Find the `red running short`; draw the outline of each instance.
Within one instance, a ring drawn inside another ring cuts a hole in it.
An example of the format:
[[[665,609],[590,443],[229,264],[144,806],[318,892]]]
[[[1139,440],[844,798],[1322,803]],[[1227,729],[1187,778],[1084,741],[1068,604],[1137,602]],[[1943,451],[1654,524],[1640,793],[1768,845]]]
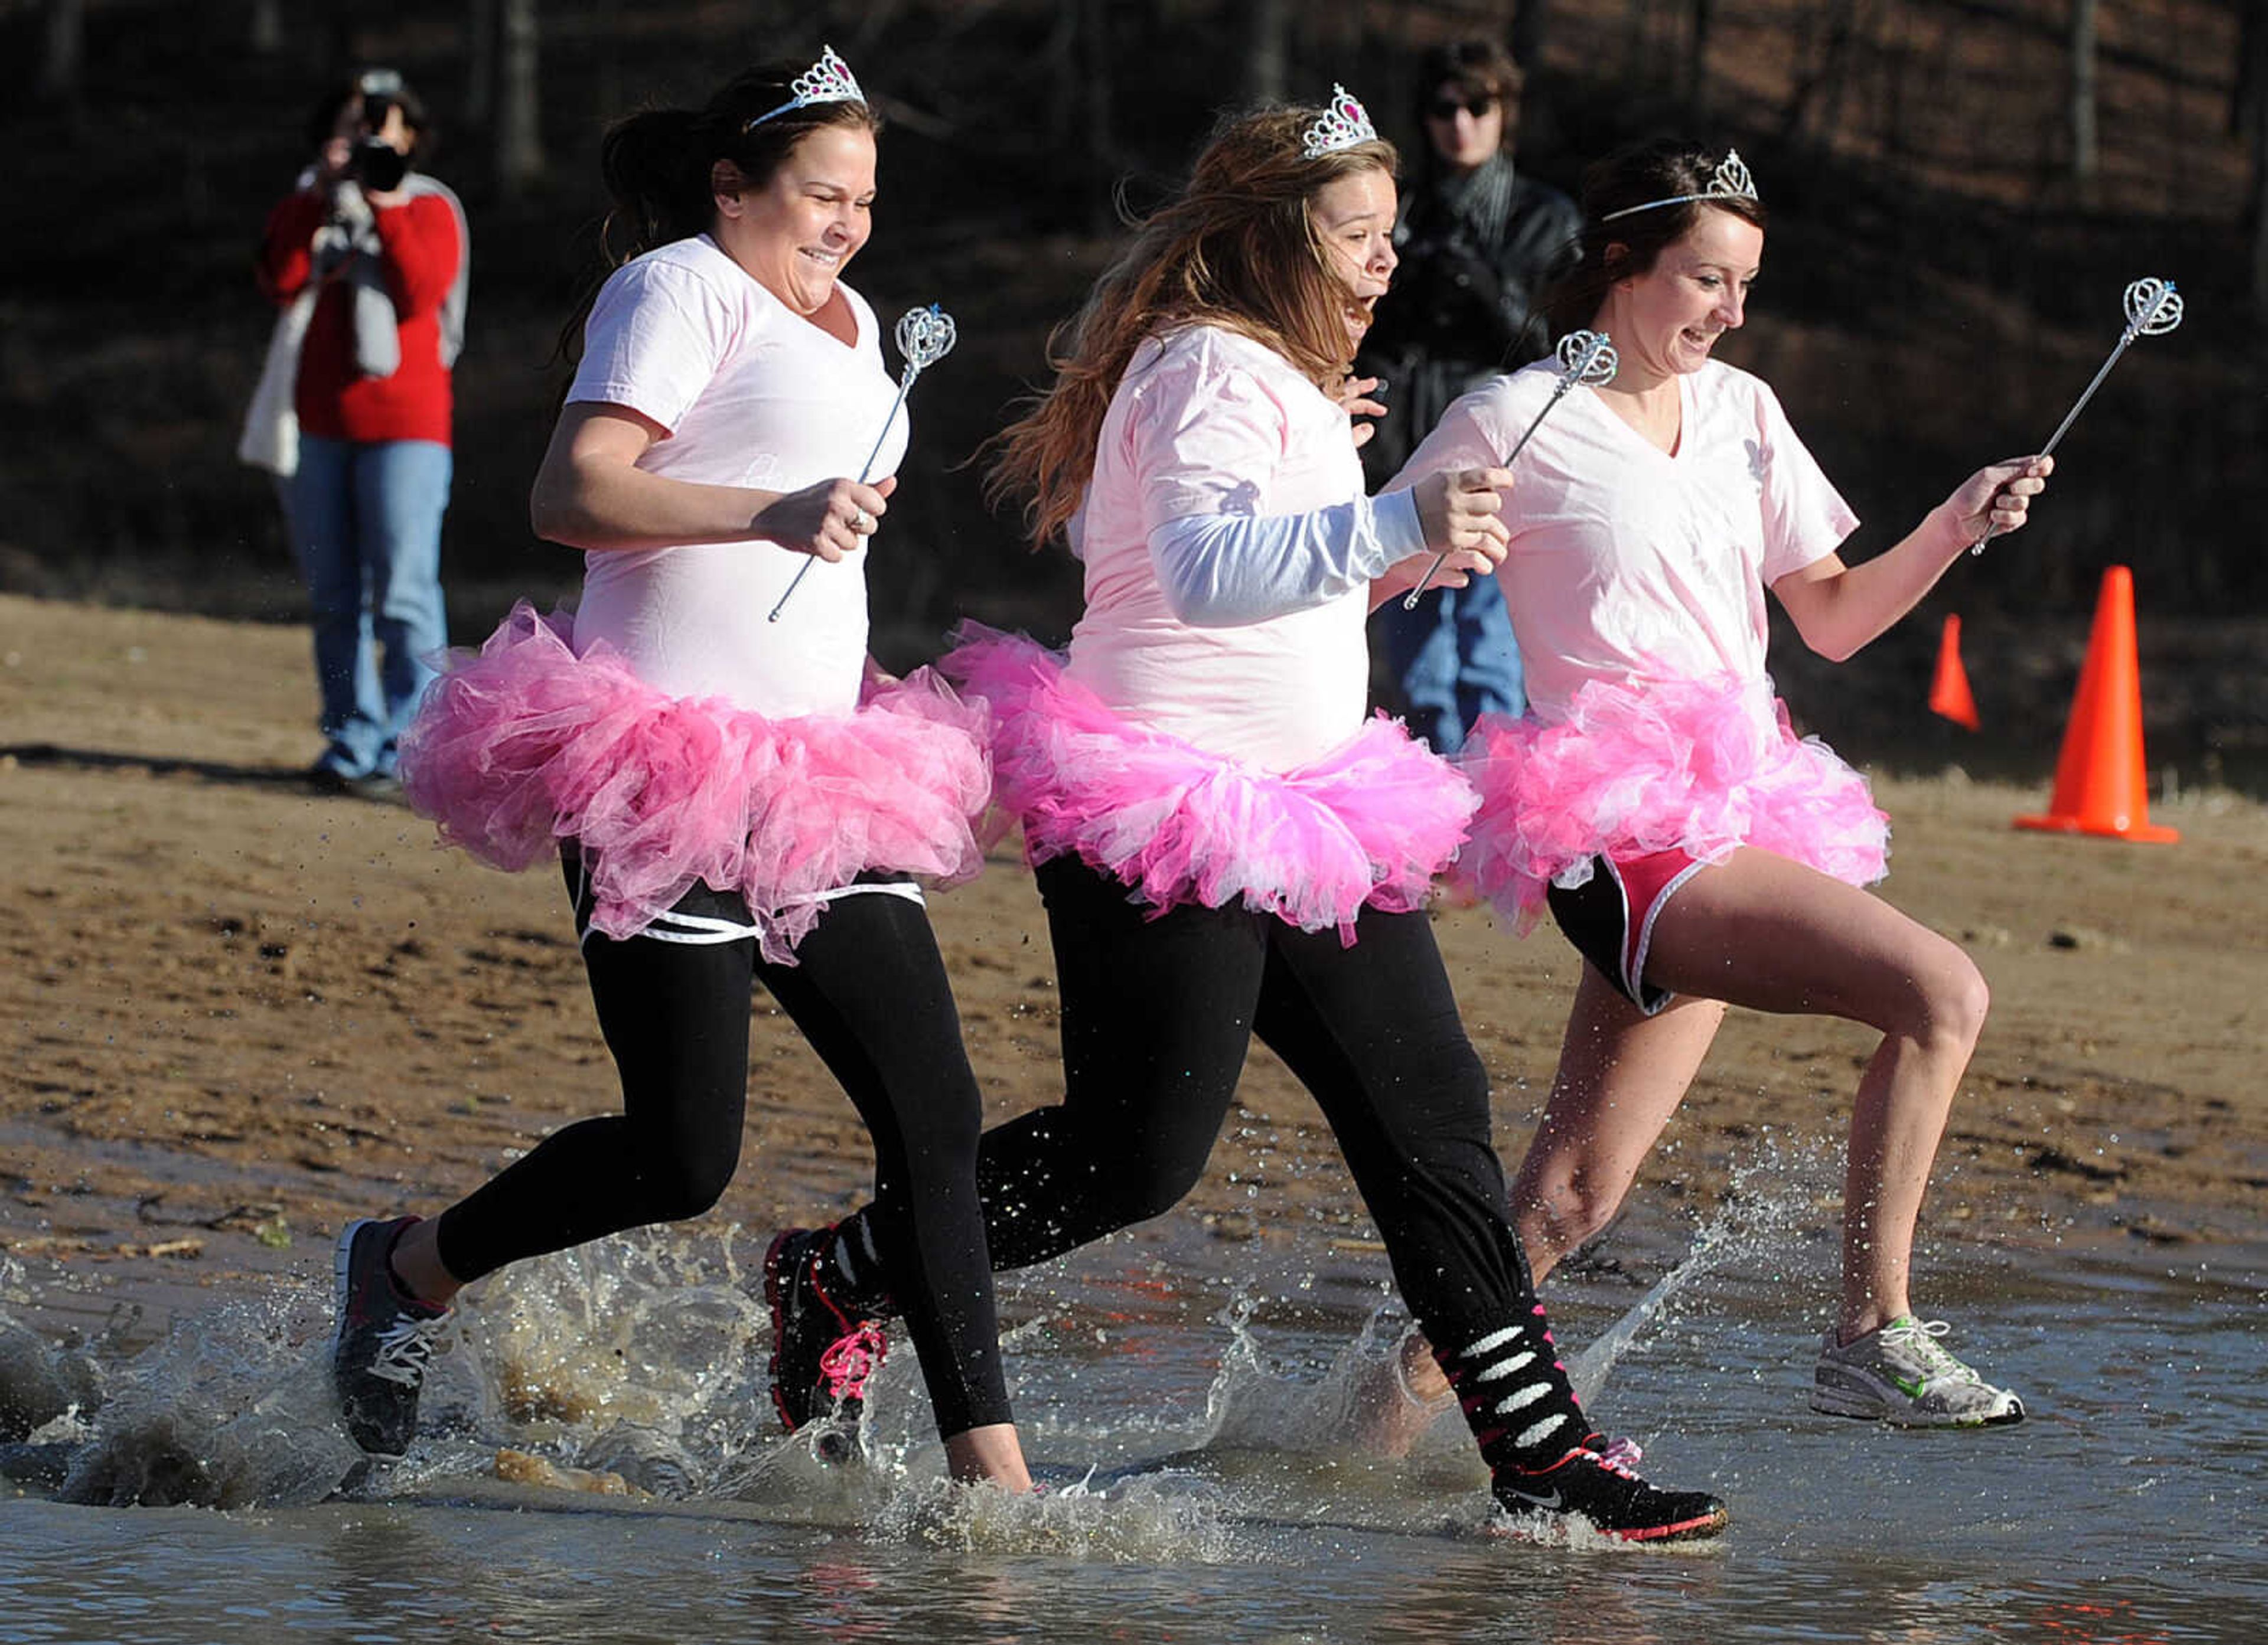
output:
[[[1675,996],[1668,991],[1646,983],[1644,971],[1654,921],[1673,893],[1705,863],[1675,848],[1656,852],[1602,854],[1592,859],[1593,875],[1583,885],[1571,890],[1552,884],[1546,897],[1556,922],[1586,959],[1646,1016],[1657,1015]]]

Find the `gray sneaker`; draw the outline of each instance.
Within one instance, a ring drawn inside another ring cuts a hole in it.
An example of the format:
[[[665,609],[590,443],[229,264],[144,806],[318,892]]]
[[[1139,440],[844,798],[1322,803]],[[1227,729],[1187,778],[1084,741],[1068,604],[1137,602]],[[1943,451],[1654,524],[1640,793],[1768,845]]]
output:
[[[1846,1345],[1838,1346],[1833,1330],[1825,1334],[1815,1370],[1811,1407],[1816,1412],[1919,1428],[1995,1425],[2016,1422],[2024,1417],[2023,1403],[2014,1392],[1992,1386],[1937,1341],[1951,1328],[1943,1321],[1923,1322],[1905,1314]]]
[[[397,1458],[405,1453],[416,1430],[419,1399],[425,1373],[450,1311],[405,1295],[393,1278],[388,1262],[394,1244],[416,1218],[405,1217],[388,1222],[364,1219],[348,1223],[336,1246],[337,1320],[332,1351],[333,1376],[346,1427],[358,1447],[372,1455]]]

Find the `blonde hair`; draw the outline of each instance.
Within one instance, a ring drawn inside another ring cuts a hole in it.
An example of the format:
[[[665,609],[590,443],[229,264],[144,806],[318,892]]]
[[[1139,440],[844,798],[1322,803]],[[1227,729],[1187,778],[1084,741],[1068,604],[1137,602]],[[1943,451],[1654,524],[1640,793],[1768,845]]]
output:
[[[1098,281],[1080,311],[1052,333],[1048,348],[1054,384],[992,442],[999,451],[988,479],[988,496],[996,503],[1020,497],[1035,548],[1060,532],[1077,509],[1092,474],[1100,430],[1125,367],[1144,339],[1185,325],[1209,324],[1239,331],[1278,353],[1326,389],[1350,369],[1351,354],[1344,319],[1348,297],[1310,213],[1314,196],[1336,180],[1368,170],[1396,173],[1396,151],[1384,140],[1366,141],[1316,158],[1304,153],[1305,133],[1323,110],[1296,106],[1248,113],[1227,119],[1209,139],[1182,192],[1139,224],[1133,241]]]

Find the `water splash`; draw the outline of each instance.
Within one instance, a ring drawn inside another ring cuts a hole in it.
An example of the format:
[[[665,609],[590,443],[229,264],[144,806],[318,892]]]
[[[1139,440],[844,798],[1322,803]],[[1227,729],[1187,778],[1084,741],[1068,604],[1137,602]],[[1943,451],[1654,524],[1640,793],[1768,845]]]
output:
[[[1580,1400],[1587,1406],[1602,1392],[1617,1360],[1637,1346],[1644,1328],[1661,1316],[1670,1300],[1707,1277],[1744,1261],[1765,1258],[1789,1243],[1814,1220],[1822,1200],[1822,1183],[1830,1182],[1837,1165],[1834,1149],[1825,1143],[1767,1139],[1752,1157],[1735,1164],[1722,1201],[1700,1223],[1686,1254],[1602,1333],[1567,1360],[1568,1374]]]
[[[311,1354],[291,1328],[299,1299],[287,1291],[225,1304],[209,1316],[176,1318],[164,1336],[110,1373],[111,1394],[75,1449],[58,1494],[66,1502],[110,1506],[188,1504],[227,1508],[302,1506],[322,1501],[363,1465],[362,1456],[340,1428],[328,1377],[328,1345]]]
[[[103,1398],[101,1370],[75,1334],[52,1343],[4,1311],[0,1311],[0,1445],[25,1443],[43,1443],[62,1436],[79,1418],[99,1406]],[[14,1257],[0,1252],[0,1304],[26,1307],[34,1300],[22,1266]]]
[[[1409,1460],[1429,1485],[1484,1485],[1485,1472],[1450,1401],[1420,1402],[1412,1396],[1396,1365],[1408,1320],[1390,1299],[1372,1312],[1354,1338],[1339,1348],[1319,1377],[1276,1368],[1252,1327],[1255,1300],[1241,1296],[1220,1317],[1231,1337],[1209,1395],[1204,1428],[1190,1443],[1198,1451],[1245,1450],[1346,1460]],[[1598,1337],[1566,1359],[1571,1380],[1587,1406],[1602,1392],[1618,1360],[1646,1347],[1646,1332],[1674,1317],[1671,1304],[1711,1277],[1735,1269],[1767,1268],[1832,1205],[1840,1151],[1830,1144],[1767,1137],[1751,1157],[1736,1164],[1722,1201],[1700,1223],[1683,1256]],[[1556,1335],[1565,1336],[1564,1317],[1555,1308]]]
[[[870,1528],[880,1537],[905,1543],[976,1553],[1040,1554],[1086,1561],[1131,1564],[1222,1564],[1249,1559],[1256,1553],[1236,1531],[1233,1498],[1217,1486],[1184,1472],[1168,1470],[1134,1477],[1099,1491],[1083,1481],[1035,1495],[1014,1495],[995,1489],[959,1486],[935,1479],[918,1481],[895,1493]]]
[[[75,1502],[279,1507],[346,1494],[368,1500],[618,1487],[642,1511],[711,1512],[828,1527],[932,1546],[1107,1560],[1206,1562],[1248,1559],[1278,1525],[1476,1534],[1493,1523],[1484,1473],[1461,1424],[1420,1410],[1396,1439],[1378,1438],[1381,1390],[1410,1413],[1395,1367],[1407,1318],[1386,1302],[1347,1340],[1309,1345],[1303,1364],[1277,1364],[1255,1321],[1261,1304],[1249,1284],[1217,1315],[1219,1359],[1201,1333],[1187,1358],[1190,1395],[1130,1402],[1085,1373],[1142,1381],[1147,1348],[1123,1354],[1121,1335],[1159,1329],[1174,1306],[1167,1281],[1040,1278],[1044,1315],[1007,1333],[1002,1344],[1020,1402],[1048,1414],[1024,1428],[1036,1468],[1056,1488],[1031,1502],[948,1482],[914,1355],[902,1340],[870,1386],[859,1466],[823,1462],[812,1431],[779,1436],[767,1394],[770,1320],[735,1230],[652,1230],[516,1265],[467,1292],[429,1373],[419,1437],[403,1461],[371,1470],[342,1430],[328,1373],[328,1288],[288,1287],[175,1322],[159,1342],[129,1349],[123,1323],[91,1345],[50,1345],[0,1312],[0,1406],[15,1408],[14,1431],[41,1440],[39,1481]],[[1705,1276],[1769,1250],[1815,1201],[1811,1171],[1786,1149],[1744,1167],[1682,1260],[1573,1363],[1587,1396]],[[1094,1286],[1138,1285],[1123,1302]],[[0,1298],[23,1288],[0,1269]]]
[[[473,1407],[459,1422],[478,1435],[553,1450],[569,1465],[621,1475],[642,1489],[669,1498],[730,1493],[771,1419],[765,1369],[770,1351],[769,1315],[737,1259],[731,1229],[677,1237],[657,1231],[616,1237],[514,1265],[467,1293],[456,1311]]]

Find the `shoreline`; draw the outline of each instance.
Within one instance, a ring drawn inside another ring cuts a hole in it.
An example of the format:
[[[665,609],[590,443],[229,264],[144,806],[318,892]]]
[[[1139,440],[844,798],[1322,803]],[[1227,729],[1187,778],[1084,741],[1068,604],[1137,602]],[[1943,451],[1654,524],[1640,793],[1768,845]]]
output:
[[[439,1208],[551,1127],[615,1102],[555,877],[499,875],[433,845],[431,827],[399,807],[304,792],[295,777],[317,749],[301,630],[0,597],[0,829],[6,840],[0,921],[11,1040],[0,1100],[0,1243],[34,1295],[76,1274],[115,1276],[94,1290],[154,1296],[244,1289],[318,1260],[346,1218]],[[2020,833],[2008,823],[2044,793],[1948,775],[1876,779],[1895,835],[1887,899],[1969,948],[1994,987],[1994,1009],[1942,1147],[1920,1238],[2125,1245],[2175,1261],[2251,1261],[2268,1242],[2268,1099],[2253,1076],[2268,1032],[2268,806],[2224,792],[2190,792],[2155,817],[2183,830],[2170,848]],[[1767,1142],[1839,1149],[1850,1091],[1872,1037],[1845,1024],[1734,1012],[1635,1193],[1668,1215],[1716,1204],[1744,1153]],[[976,884],[931,900],[992,1120],[1054,1099],[1058,1075],[1045,922],[1020,865],[999,855]],[[1359,1241],[1369,1227],[1310,1100],[1257,1048],[1205,1179],[1174,1215],[1223,1240]],[[710,1222],[757,1230],[832,1217],[862,1197],[871,1162],[850,1106],[766,997],[755,1002],[750,1111],[740,1175]],[[1514,1164],[1548,1084],[1577,961],[1551,930],[1515,943],[1482,909],[1440,909],[1437,928],[1469,1032],[1495,1083],[1498,1150]]]

